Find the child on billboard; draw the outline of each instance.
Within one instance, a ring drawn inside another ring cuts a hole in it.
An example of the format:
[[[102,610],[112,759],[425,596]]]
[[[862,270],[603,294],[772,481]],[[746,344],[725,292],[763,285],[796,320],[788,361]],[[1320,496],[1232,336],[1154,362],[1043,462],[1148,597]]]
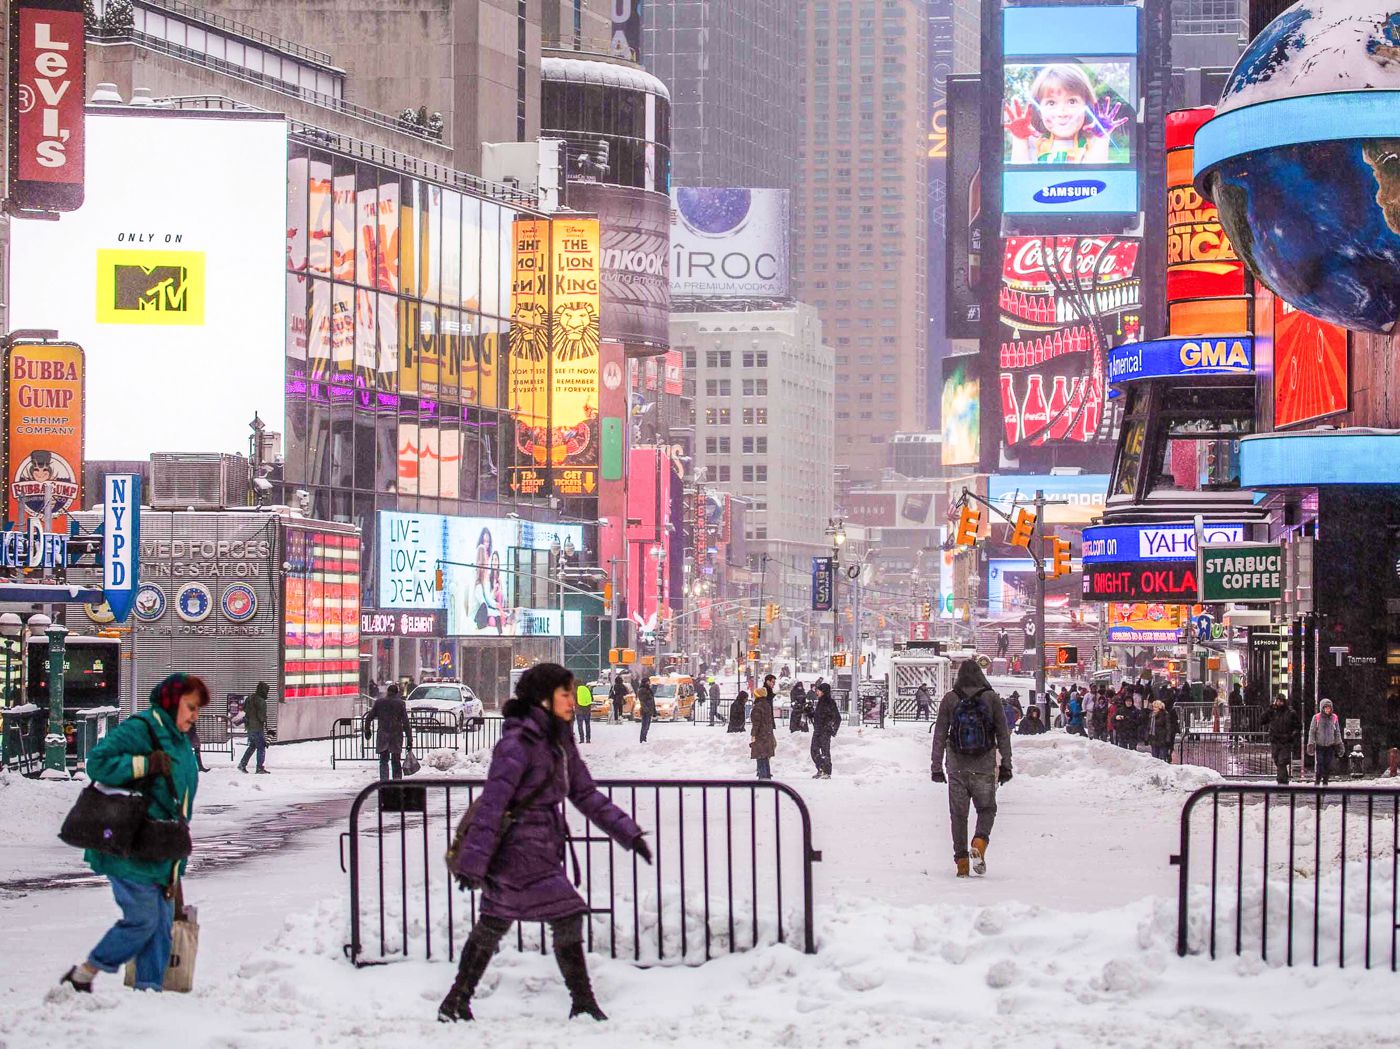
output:
[[[1029,86],[1029,99],[1011,96],[1004,106],[1003,123],[1011,144],[1009,161],[1013,164],[1111,164],[1110,149],[1113,134],[1129,122],[1128,117],[1119,117],[1123,105],[1107,92],[1099,99],[1087,70],[1080,64],[1056,64],[1040,68]],[[1019,93],[1008,83],[1008,96]]]

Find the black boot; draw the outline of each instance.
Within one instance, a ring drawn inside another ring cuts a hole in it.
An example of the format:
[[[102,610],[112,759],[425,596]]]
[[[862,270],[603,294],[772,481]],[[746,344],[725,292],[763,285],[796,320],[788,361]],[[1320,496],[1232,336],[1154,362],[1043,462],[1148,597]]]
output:
[[[494,946],[484,946],[469,939],[460,956],[458,972],[451,987],[438,1008],[438,1021],[446,1023],[474,1019],[470,1006],[470,1000],[494,953]]]
[[[556,945],[554,953],[559,967],[571,996],[571,1006],[570,1019],[586,1014],[599,1022],[608,1019],[600,1007],[593,992],[587,968],[584,949],[580,942],[563,946]]]

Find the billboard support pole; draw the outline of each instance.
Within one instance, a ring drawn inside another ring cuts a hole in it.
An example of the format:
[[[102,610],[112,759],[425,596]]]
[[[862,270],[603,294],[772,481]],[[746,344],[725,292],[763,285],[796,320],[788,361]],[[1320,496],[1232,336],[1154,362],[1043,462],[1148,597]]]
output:
[[[1046,690],[1045,650],[1046,646],[1046,607],[1045,564],[1043,558],[1036,557],[1035,670],[1035,687],[1037,696],[1045,699],[1045,727],[1050,726],[1050,702]],[[1043,516],[1046,503],[1043,490],[1037,489],[1034,504],[1035,520],[1032,543],[1036,545],[1043,533]]]

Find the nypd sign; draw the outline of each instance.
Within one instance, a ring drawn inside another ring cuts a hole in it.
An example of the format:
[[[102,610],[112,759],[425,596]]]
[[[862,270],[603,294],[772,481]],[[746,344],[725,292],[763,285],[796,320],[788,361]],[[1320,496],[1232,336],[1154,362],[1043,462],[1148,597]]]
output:
[[[103,561],[103,594],[117,622],[125,622],[133,607],[139,584],[139,569],[141,482],[140,475],[113,475],[104,478]]]
[[[1108,377],[1110,383],[1126,383],[1145,379],[1190,376],[1252,375],[1254,371],[1254,350],[1252,337],[1244,335],[1212,337],[1174,338],[1127,344],[1111,349],[1108,358]]]

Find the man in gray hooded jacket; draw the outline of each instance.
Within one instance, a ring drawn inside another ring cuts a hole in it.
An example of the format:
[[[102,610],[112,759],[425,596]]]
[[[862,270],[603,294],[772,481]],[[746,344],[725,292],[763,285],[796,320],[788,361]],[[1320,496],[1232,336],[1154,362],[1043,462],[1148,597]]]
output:
[[[1001,701],[974,660],[968,659],[960,666],[954,687],[942,699],[932,734],[931,773],[933,782],[947,784],[957,877],[967,877],[970,873],[985,874],[985,856],[997,808],[997,788],[1012,779],[1012,757],[1010,735]],[[977,816],[974,836],[969,848],[967,825],[970,805],[976,805]]]

